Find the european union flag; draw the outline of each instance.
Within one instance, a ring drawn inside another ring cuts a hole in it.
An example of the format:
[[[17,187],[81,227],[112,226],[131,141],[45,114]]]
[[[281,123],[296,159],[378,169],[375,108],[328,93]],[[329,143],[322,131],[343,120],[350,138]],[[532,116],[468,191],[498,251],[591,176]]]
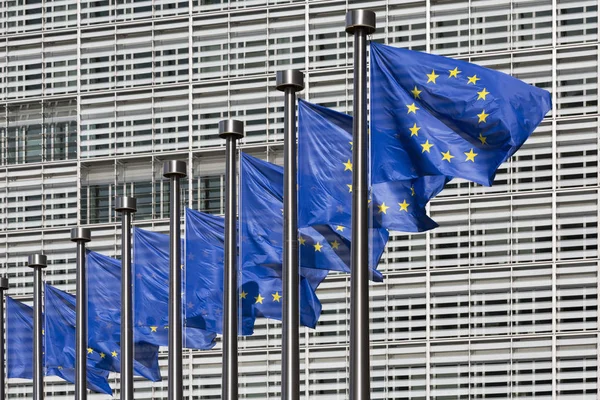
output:
[[[168,346],[168,312],[169,290],[169,235],[148,231],[138,228],[134,228],[133,253],[134,285],[134,310],[136,330],[136,341],[141,341],[160,346]],[[190,327],[184,325],[184,347],[195,349],[211,349],[215,344],[216,333]],[[186,292],[185,284],[182,284],[182,294]],[[186,305],[181,305],[183,310]]]
[[[120,357],[121,299],[121,262],[110,257],[88,250],[87,257],[88,283],[88,344],[102,357],[96,367],[111,371],[120,372]],[[134,374],[148,379],[152,381],[161,381],[161,376],[158,361],[159,346],[137,341],[134,344]]]
[[[33,308],[8,296],[6,298],[6,354],[7,378],[13,378],[32,379],[33,375],[32,363],[33,357]]]
[[[351,225],[352,175],[352,129],[353,121],[351,116],[300,99],[299,104],[298,154],[299,212],[299,219],[301,226],[307,226],[327,223],[347,227]],[[437,227],[436,223],[427,216],[425,208],[428,201],[440,192],[449,179],[444,176],[428,176],[413,179],[375,184],[371,185],[371,208],[373,220],[373,228],[370,236],[376,238],[380,227],[407,232],[421,232]],[[373,176],[373,181],[378,180]]]
[[[46,284],[45,289],[45,359],[46,375],[55,375],[71,383],[75,383],[75,362],[76,306],[75,297],[58,289]],[[101,361],[99,353],[89,347],[87,363],[87,388],[93,391],[112,395],[112,390],[107,380],[109,372],[95,367]]]
[[[551,108],[551,96],[547,91],[527,84],[508,75],[466,62],[435,55],[387,46],[373,42],[370,47],[371,61],[370,66],[371,110],[372,176],[373,184],[399,181],[426,175],[442,175],[464,178],[483,185],[492,185],[497,168],[520,148]]]

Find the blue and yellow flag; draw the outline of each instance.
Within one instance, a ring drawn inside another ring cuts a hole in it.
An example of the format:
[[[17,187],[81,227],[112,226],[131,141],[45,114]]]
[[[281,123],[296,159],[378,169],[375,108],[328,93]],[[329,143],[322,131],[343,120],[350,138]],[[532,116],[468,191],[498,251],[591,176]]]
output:
[[[134,227],[133,234],[134,309],[135,341],[141,341],[160,346],[168,346],[168,315],[169,293],[169,254],[170,248],[168,235],[149,231]],[[183,344],[185,348],[199,349],[203,350],[210,349],[216,344],[216,333],[184,325],[183,337]],[[188,291],[182,279],[182,293]],[[184,266],[182,261],[181,271],[183,275]],[[182,303],[182,318],[183,310],[186,305]],[[195,303],[191,307],[198,307]],[[185,253],[182,251],[182,260]]]
[[[551,97],[548,91],[529,85],[508,75],[466,62],[435,55],[387,46],[372,42],[370,48],[370,88],[372,164],[372,184],[395,182],[427,175],[442,175],[462,178],[490,187],[500,165],[516,152],[531,134],[551,108]]]
[[[32,361],[33,359],[33,309],[29,306],[8,296],[7,295],[6,300],[6,373],[8,378],[13,378],[32,379],[33,375]]]
[[[121,363],[120,339],[121,317],[121,261],[92,251],[87,251],[88,287],[88,341],[90,348],[100,356],[100,361],[96,364],[97,368],[120,372]],[[158,354],[159,346],[135,340],[135,330],[134,332],[134,374],[156,382],[162,380],[158,361]]]
[[[353,119],[348,115],[324,107],[300,100],[299,107],[298,149],[299,223],[303,226],[322,224],[335,224],[345,228],[351,225],[352,178],[353,163],[352,156],[352,131]],[[427,216],[425,208],[427,202],[441,191],[449,178],[442,176],[429,176],[393,182],[387,182],[371,185],[371,200],[372,228],[369,235],[376,241],[382,227],[405,232],[421,232],[437,227],[436,223]],[[344,229],[350,239],[349,229]],[[371,258],[380,259],[372,254]]]

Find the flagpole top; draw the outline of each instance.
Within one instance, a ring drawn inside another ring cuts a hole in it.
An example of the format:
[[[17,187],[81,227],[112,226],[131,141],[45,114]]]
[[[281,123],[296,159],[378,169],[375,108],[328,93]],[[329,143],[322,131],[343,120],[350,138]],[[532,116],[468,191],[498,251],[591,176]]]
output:
[[[0,291],[1,291],[5,290],[9,288],[8,279],[5,277],[0,277]]]
[[[115,211],[122,212],[136,212],[137,210],[137,201],[135,197],[121,196],[120,196],[116,198]]]
[[[359,9],[349,11],[346,15],[346,33],[354,34],[357,28],[363,28],[366,34],[371,34],[375,32],[376,28],[376,13],[370,10]]]
[[[291,69],[280,71],[276,71],[276,88],[280,91],[284,91],[288,88],[292,88],[295,92],[300,91],[304,89],[304,77],[303,73],[299,70]]]
[[[163,175],[165,178],[176,177],[187,177],[187,164],[185,161],[177,160],[168,160],[163,165]]]
[[[71,229],[70,238],[72,242],[87,242],[91,241],[91,232],[89,228],[76,227]]]
[[[46,255],[42,254],[33,254],[28,257],[28,266],[32,268],[46,268],[47,266],[47,259]]]
[[[225,139],[232,137],[234,140],[244,138],[244,125],[242,121],[230,119],[220,121],[218,126],[219,130],[219,137]]]

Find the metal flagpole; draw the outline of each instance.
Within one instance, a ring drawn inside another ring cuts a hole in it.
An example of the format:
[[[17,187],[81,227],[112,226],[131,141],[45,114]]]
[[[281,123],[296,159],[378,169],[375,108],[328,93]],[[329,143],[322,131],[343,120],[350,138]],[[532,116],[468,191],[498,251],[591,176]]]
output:
[[[236,208],[237,202],[236,179],[236,140],[243,138],[244,134],[244,124],[238,120],[228,119],[219,122],[219,136],[226,140],[225,206],[224,285],[223,304],[224,308],[223,317],[223,354],[222,377],[222,400],[238,400],[238,319],[237,276],[237,244],[236,235],[237,217]]]
[[[276,85],[277,89],[284,92],[284,204],[284,228],[283,268],[282,351],[282,379],[281,386],[282,400],[299,400],[300,396],[299,345],[299,264],[298,241],[297,202],[297,156],[296,133],[296,92],[304,89],[304,78],[302,72],[298,70],[277,71],[276,78]]]
[[[87,398],[87,344],[88,340],[87,331],[87,291],[86,260],[85,243],[91,241],[91,233],[89,228],[76,227],[71,229],[71,241],[76,242],[77,246],[76,253],[76,263],[77,267],[76,274],[76,343],[75,352],[76,356],[75,365],[75,400],[83,400]]]
[[[187,166],[186,162],[178,160],[173,160],[163,163],[163,176],[170,179],[170,252],[169,305],[169,327],[168,343],[169,347],[168,358],[168,400],[183,400],[183,377],[182,368],[183,337],[182,318],[181,295],[182,276],[181,263],[181,192],[180,179],[186,177]]]
[[[28,261],[28,266],[34,269],[34,283],[33,306],[33,400],[43,400],[44,396],[43,379],[43,336],[42,331],[43,327],[42,310],[42,269],[47,268],[47,257],[42,254],[34,254],[29,256]]]
[[[351,263],[350,363],[350,400],[370,400],[369,319],[369,244],[368,231],[369,227],[368,208],[368,184],[367,179],[368,159],[367,112],[367,70],[366,47],[367,35],[375,31],[376,17],[374,12],[367,10],[354,10],[348,12],[346,16],[346,32],[354,35],[354,86],[353,109],[353,163],[352,196],[352,215],[351,226],[352,230]]]
[[[5,319],[4,314],[4,303],[5,299],[4,296],[4,292],[9,288],[8,283],[8,279],[5,277],[0,277],[0,400],[5,400],[5,336],[4,323]]]
[[[134,400],[133,363],[134,358],[133,337],[132,269],[131,260],[132,239],[131,232],[132,214],[137,211],[137,202],[135,197],[117,197],[116,202],[115,210],[121,213],[121,247],[122,251],[121,262],[122,266],[121,277],[121,336],[120,340],[121,350],[121,363],[120,384],[121,400]]]

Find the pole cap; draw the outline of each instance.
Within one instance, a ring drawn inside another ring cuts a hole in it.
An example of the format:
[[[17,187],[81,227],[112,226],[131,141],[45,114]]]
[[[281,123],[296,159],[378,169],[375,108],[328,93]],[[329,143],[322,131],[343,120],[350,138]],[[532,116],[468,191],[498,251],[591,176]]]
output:
[[[137,201],[135,197],[121,196],[120,196],[116,198],[115,207],[115,211],[122,212],[136,212],[137,210]]]
[[[182,178],[187,176],[187,164],[185,161],[177,160],[170,160],[164,162],[163,167],[163,176],[166,178],[174,177],[178,177]]]
[[[5,290],[9,288],[8,279],[9,278],[4,277],[0,277],[0,291]]]
[[[276,71],[276,89],[280,91],[284,91],[288,88],[292,88],[294,92],[304,90],[304,74],[299,70],[291,69],[280,71]]]
[[[235,140],[240,139],[244,137],[244,125],[242,121],[231,119],[221,120],[218,125],[219,133],[220,138],[226,139],[231,137]]]
[[[91,240],[91,232],[89,228],[77,227],[71,229],[70,237],[71,241],[76,242],[90,242]]]
[[[32,268],[46,268],[47,266],[47,259],[46,255],[42,254],[33,254],[28,257],[28,266]]]
[[[346,32],[351,34],[355,33],[356,29],[362,28],[367,34],[371,34],[375,32],[376,28],[376,13],[370,10],[358,9],[349,11],[346,15]]]

